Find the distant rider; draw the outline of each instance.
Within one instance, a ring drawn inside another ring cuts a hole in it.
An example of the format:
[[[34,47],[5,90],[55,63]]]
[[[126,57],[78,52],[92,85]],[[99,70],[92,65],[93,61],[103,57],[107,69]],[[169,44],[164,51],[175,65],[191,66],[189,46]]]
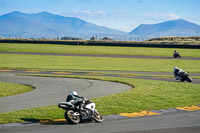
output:
[[[175,49],[174,54],[175,55],[177,55],[178,51],[177,53]]]

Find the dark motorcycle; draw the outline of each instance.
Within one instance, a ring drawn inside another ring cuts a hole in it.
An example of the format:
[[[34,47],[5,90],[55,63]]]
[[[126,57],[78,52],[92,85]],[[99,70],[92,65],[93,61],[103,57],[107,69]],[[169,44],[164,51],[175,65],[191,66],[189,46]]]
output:
[[[180,53],[176,52],[173,54],[174,59],[175,58],[181,58],[181,57]]]
[[[95,103],[90,101],[91,100],[87,100],[83,99],[84,100],[83,102],[85,106],[84,109],[81,109],[81,113],[79,107],[74,105],[70,102],[60,102],[58,105],[58,107],[63,109],[67,111],[65,113],[64,115],[66,120],[71,124],[77,124],[81,122],[82,121],[86,120],[91,121],[96,120],[94,121],[101,123],[99,122],[103,122],[103,118],[101,114],[95,109]]]

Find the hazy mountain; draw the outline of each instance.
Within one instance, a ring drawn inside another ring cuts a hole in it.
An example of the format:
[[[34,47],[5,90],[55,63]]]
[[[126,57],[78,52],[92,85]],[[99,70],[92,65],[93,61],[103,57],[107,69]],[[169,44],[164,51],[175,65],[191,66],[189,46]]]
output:
[[[200,36],[200,26],[196,24],[186,21],[182,19],[180,19],[176,20],[168,21],[156,24],[142,24],[130,32],[129,35],[146,36],[153,37],[170,36]]]
[[[127,33],[120,31],[108,28],[104,26],[99,26],[74,17],[65,17],[58,15],[53,14],[46,12],[42,12],[35,14],[28,14],[16,11],[0,16],[0,36],[7,37],[9,36],[13,38],[13,37],[32,38],[50,37],[51,38],[62,37],[66,36],[67,37],[76,37],[85,38],[85,37],[89,38],[92,36],[104,37],[107,36],[107,37],[111,36],[117,39],[117,38],[121,40],[122,35],[124,38],[127,34]],[[200,36],[200,26],[196,24],[181,19],[178,20],[168,21],[156,24],[142,24],[138,27],[130,32],[128,38],[137,36],[142,37],[150,37],[173,36]]]
[[[108,28],[104,26],[99,26],[74,17],[65,17],[58,15],[53,14],[46,12],[42,12],[35,14],[28,14],[16,11],[0,16],[0,36],[8,37],[9,35],[12,37],[20,37],[18,36],[30,38],[51,37],[61,37],[65,36],[76,37],[82,37],[91,35],[112,35],[110,34],[119,35],[123,35],[127,33],[120,31]]]

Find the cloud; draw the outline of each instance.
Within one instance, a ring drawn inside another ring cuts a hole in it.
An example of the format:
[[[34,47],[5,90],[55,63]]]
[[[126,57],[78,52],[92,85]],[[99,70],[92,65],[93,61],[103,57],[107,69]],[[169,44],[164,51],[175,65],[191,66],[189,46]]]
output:
[[[150,21],[154,22],[163,21],[171,20],[180,19],[180,16],[177,15],[172,13],[173,14],[151,14],[137,15],[134,17],[137,19],[144,20],[148,20],[145,22],[150,22]]]
[[[133,15],[132,13],[120,12],[107,12],[100,10],[77,10],[73,10],[73,11],[65,13],[62,13],[62,15],[70,17],[76,17],[92,23],[94,23],[98,25],[105,26],[116,29],[119,29],[125,31],[129,31],[135,28],[141,24],[152,24],[159,23],[165,21],[177,19],[181,18],[176,14],[172,13],[166,14],[149,14]]]
[[[101,18],[107,15],[106,14],[104,11],[87,11],[89,10],[82,11],[74,10],[70,13],[65,13],[65,15],[72,16],[72,17],[85,18],[83,19],[88,18],[95,18],[93,19]]]
[[[180,19],[180,16],[179,16],[175,14],[167,14],[166,16],[169,20]]]
[[[180,16],[176,14],[172,13],[168,14],[146,14],[136,15],[129,17],[131,20],[130,22],[129,20],[129,27],[133,29],[135,28],[141,24],[154,24],[162,22],[171,20],[180,19]]]

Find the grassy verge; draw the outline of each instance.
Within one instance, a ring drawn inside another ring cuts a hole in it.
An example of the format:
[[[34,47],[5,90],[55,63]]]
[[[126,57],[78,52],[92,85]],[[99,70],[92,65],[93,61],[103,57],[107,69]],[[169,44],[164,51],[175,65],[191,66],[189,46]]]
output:
[[[110,54],[119,55],[135,55],[154,56],[168,56],[172,57],[172,55],[175,49],[174,48],[158,48],[132,47],[121,47],[101,46],[78,46],[66,45],[38,44],[21,44],[15,43],[0,43],[0,51],[15,52],[35,52],[54,53],[69,53],[88,54],[103,54],[112,55]],[[195,57],[200,57],[200,50],[198,49],[179,49],[181,48],[175,50],[179,51],[184,58],[184,56]]]
[[[0,97],[2,97],[14,95],[23,93],[28,92],[32,90],[33,90],[33,88],[29,86],[17,84],[14,83],[0,82]]]
[[[173,71],[173,67],[176,66],[181,68],[189,73],[200,73],[200,68],[199,70],[200,62],[197,60],[175,60],[165,59],[167,60],[159,59],[147,59],[125,58],[117,58],[95,57],[90,57],[58,56],[50,56],[42,55],[44,56],[36,55],[25,55],[5,54],[0,54],[0,69],[38,69],[42,70],[49,69],[49,70],[56,69],[65,70],[69,69],[78,70],[116,70],[121,71],[119,70],[130,71],[141,71],[162,72],[171,72]]]
[[[130,77],[145,76],[155,77],[166,78],[174,78],[174,76],[172,72],[171,75],[165,75],[151,74],[137,74],[125,73],[121,73],[120,71],[118,72],[114,72],[116,73],[112,72],[108,73],[110,72],[82,72],[83,73],[84,73],[91,76],[96,75],[96,76],[101,75],[111,74],[118,75],[122,77],[129,77],[130,75]],[[200,79],[200,76],[192,76],[190,75],[191,78],[194,79],[192,78],[196,79]],[[82,73],[81,72],[80,70],[78,73]],[[70,74],[70,71],[66,71],[69,72]]]
[[[200,103],[200,84],[193,84],[178,82],[174,82],[158,81],[138,79],[122,78],[103,77],[81,76],[58,76],[61,77],[88,78],[93,79],[105,80],[126,83],[135,87],[128,91],[108,96],[92,99],[96,104],[98,110],[104,115],[113,114],[117,114],[125,112],[138,112],[144,110],[155,110],[171,108],[193,105],[196,105]],[[21,122],[25,120],[38,121],[42,119],[53,119],[64,118],[63,114],[65,114],[63,110],[58,108],[56,104],[51,106],[45,107],[25,110],[7,113],[0,114],[0,123]],[[52,74],[48,76],[53,76]],[[62,99],[65,100],[65,98]]]

